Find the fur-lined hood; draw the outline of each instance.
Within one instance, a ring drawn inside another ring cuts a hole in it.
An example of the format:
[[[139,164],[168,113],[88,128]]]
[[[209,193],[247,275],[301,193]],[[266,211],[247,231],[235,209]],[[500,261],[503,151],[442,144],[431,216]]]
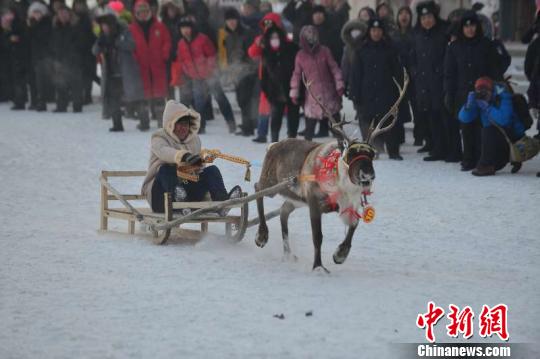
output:
[[[346,45],[350,47],[358,47],[361,43],[363,38],[367,32],[368,24],[364,21],[358,19],[354,19],[347,22],[342,29],[341,34],[341,38]],[[352,38],[351,33],[352,30],[360,30],[360,35],[355,39]]]

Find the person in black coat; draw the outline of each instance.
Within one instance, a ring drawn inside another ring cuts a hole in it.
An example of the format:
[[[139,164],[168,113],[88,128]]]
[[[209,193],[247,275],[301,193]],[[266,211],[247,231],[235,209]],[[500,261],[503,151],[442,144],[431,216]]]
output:
[[[92,53],[92,48],[96,40],[96,37],[93,31],[92,20],[91,22],[90,13],[85,0],[74,0],[73,5],[73,10],[78,19],[78,24],[81,44],[82,56],[82,77],[83,99],[84,104],[90,104],[92,100],[91,96],[92,84],[96,77],[97,63],[96,58]]]
[[[537,36],[528,46],[525,58],[524,71],[529,81],[529,87],[527,92],[529,104],[529,106],[532,110],[534,116],[538,119],[538,115],[540,108],[540,37]],[[540,120],[537,123],[538,134],[535,136],[540,139]],[[540,26],[537,31],[540,33]]]
[[[483,35],[481,26],[477,15],[473,12],[468,12],[462,16],[457,39],[448,46],[444,64],[444,81],[445,105],[449,112],[456,118],[457,113],[467,100],[468,93],[474,90],[474,83],[478,78],[486,76],[498,81],[503,81],[503,74],[499,63],[500,57],[493,43]],[[461,132],[463,148],[462,171],[469,171],[476,167],[480,154],[480,141],[481,124],[477,120],[470,123],[461,125]]]
[[[448,41],[446,33],[446,27],[439,17],[436,5],[432,0],[418,4],[417,8],[418,20],[414,34],[410,67],[414,79],[416,104],[415,132],[417,145],[420,141],[425,141],[425,146],[418,150],[418,152],[429,152],[429,156],[423,159],[427,161],[445,160],[446,154],[445,127],[443,116],[443,64]]]
[[[31,90],[36,111],[46,111],[46,101],[51,96],[50,91],[51,75],[53,71],[52,50],[51,42],[52,34],[52,21],[47,7],[42,3],[36,1],[29,6],[28,14],[30,46],[31,66],[34,75],[30,82]]]
[[[54,81],[56,85],[57,95],[55,112],[66,112],[68,105],[71,99],[73,103],[73,112],[81,112],[83,104],[82,73],[83,60],[85,53],[85,44],[81,40],[83,36],[78,25],[78,20],[72,11],[62,4],[59,8],[53,21],[52,38],[51,42],[53,51],[54,63]]]
[[[368,129],[372,121],[378,122],[389,110],[396,100],[398,95],[398,91],[394,82],[394,78],[401,84],[403,80],[403,75],[399,60],[399,55],[390,39],[386,37],[382,21],[377,18],[369,20],[367,35],[364,44],[355,55],[351,78],[351,96],[356,105],[362,112],[358,115],[363,139],[367,136]],[[388,152],[390,159],[403,160],[399,153],[400,142],[400,131],[399,127],[404,125],[399,121],[392,129],[375,140],[375,146],[379,152],[384,152],[384,143]]]
[[[300,31],[303,26],[311,24],[312,19],[313,1],[311,0],[289,0],[282,12],[284,18],[291,22],[293,26],[293,41],[298,44]]]
[[[1,13],[0,45],[5,63],[1,69],[2,73],[2,82],[7,84],[11,93],[8,94],[13,102],[12,110],[24,110],[27,99],[26,82],[26,77],[29,57],[27,37],[25,24],[19,17],[15,9],[9,8]]]
[[[287,110],[288,138],[296,138],[299,121],[299,106],[293,103],[289,95],[290,89],[290,82],[295,66],[295,61],[296,55],[299,49],[296,44],[288,40],[285,32],[279,26],[271,26],[264,34],[262,40],[263,51],[262,56],[261,88],[264,92],[270,104],[271,110],[271,130],[272,142],[277,142],[279,139],[279,134],[285,109]]]

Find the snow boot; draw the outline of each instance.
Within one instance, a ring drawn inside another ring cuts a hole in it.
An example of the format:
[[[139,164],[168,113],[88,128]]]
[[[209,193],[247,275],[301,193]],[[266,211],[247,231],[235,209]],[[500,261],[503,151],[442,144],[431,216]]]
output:
[[[240,186],[238,185],[237,185],[231,189],[226,200],[234,199],[239,198],[242,196],[242,190]],[[220,210],[219,211],[219,215],[223,217],[227,216],[230,210],[230,208],[225,208]]]
[[[228,130],[230,134],[234,134],[236,131],[236,127],[237,127],[235,122],[233,121],[227,121]]]
[[[484,176],[491,176],[495,174],[495,170],[494,166],[488,166],[478,165],[477,168],[472,171],[472,175],[477,176],[483,177]]]

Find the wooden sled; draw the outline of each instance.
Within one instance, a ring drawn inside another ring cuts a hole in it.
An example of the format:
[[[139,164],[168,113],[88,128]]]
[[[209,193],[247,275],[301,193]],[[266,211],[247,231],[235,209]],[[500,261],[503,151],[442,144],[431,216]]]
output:
[[[191,223],[199,223],[201,228],[200,233],[208,232],[208,223],[224,223],[227,237],[236,242],[241,241],[246,233],[247,228],[259,224],[258,218],[248,220],[249,202],[255,200],[260,197],[276,193],[285,187],[296,183],[296,177],[289,178],[274,186],[251,195],[243,192],[242,197],[220,202],[215,201],[197,202],[174,202],[169,192],[164,194],[165,213],[155,213],[148,207],[134,207],[129,201],[146,201],[146,197],[140,194],[122,194],[109,183],[109,178],[120,177],[142,177],[146,176],[146,171],[102,171],[100,178],[101,186],[100,227],[101,231],[108,231],[108,218],[128,220],[128,234],[135,234],[135,221],[148,225],[153,235],[153,242],[160,245],[166,243],[169,238],[173,228],[179,228],[182,224]],[[217,211],[225,208],[240,208],[240,215],[217,216]],[[281,211],[275,210],[265,215],[267,220],[278,216]],[[186,208],[192,209],[191,214],[183,215],[177,211]],[[111,206],[109,202],[120,202],[123,206]]]

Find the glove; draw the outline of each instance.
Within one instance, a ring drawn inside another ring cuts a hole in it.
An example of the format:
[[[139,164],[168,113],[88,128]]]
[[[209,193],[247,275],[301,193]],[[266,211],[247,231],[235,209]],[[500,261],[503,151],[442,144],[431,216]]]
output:
[[[202,159],[199,154],[194,154],[187,152],[182,158],[182,162],[185,162],[192,166],[197,165],[202,165]]]
[[[474,92],[470,91],[468,95],[466,104],[466,108],[472,108],[475,104],[476,100],[476,96]]]
[[[489,107],[489,103],[487,101],[481,100],[476,100],[476,102],[479,108],[483,111],[484,111]]]

